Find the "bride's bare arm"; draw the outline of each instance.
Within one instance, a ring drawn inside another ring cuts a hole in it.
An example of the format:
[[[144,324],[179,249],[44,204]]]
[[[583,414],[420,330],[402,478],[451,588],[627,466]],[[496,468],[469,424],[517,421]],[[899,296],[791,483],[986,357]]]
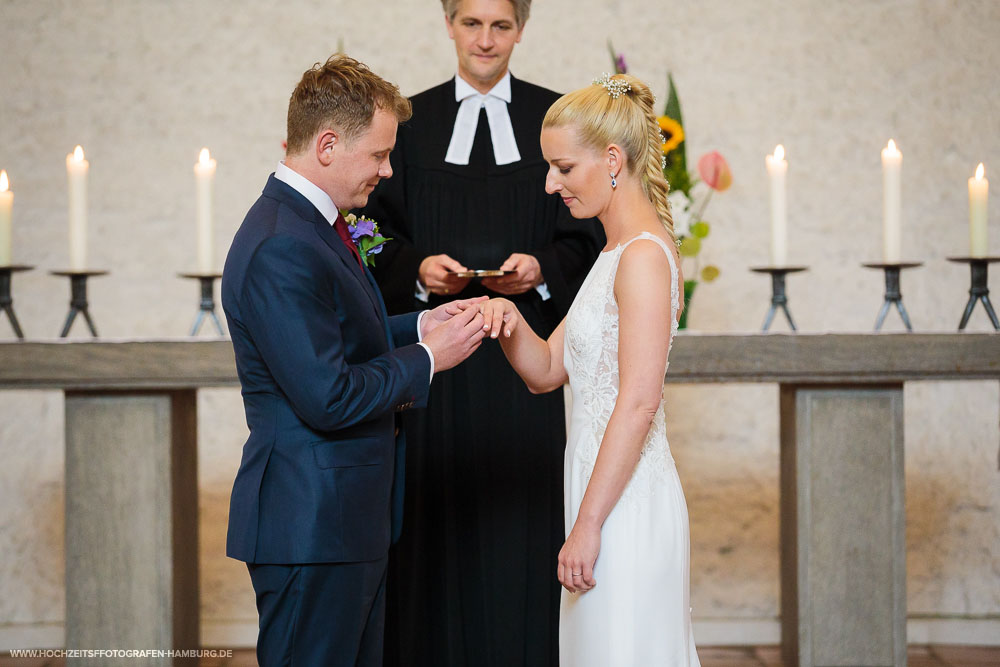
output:
[[[563,363],[563,339],[565,318],[547,340],[540,338],[523,319],[516,306],[507,299],[497,298],[480,305],[486,322],[484,326],[488,336],[498,339],[507,358],[532,393],[545,393],[561,387],[568,379]]]
[[[662,249],[655,242],[633,242],[623,253],[618,270],[614,290],[619,309],[619,394],[602,441],[593,472],[582,501],[576,521],[559,556],[559,579],[570,592],[587,591],[594,586],[593,569],[599,552],[601,527],[621,495],[633,472],[661,399],[670,332],[670,268]]]

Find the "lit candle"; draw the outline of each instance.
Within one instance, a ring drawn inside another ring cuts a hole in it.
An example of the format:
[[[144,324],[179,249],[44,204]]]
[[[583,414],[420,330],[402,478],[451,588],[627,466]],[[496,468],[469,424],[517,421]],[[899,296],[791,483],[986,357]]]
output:
[[[69,235],[70,269],[76,271],[83,271],[86,267],[87,193],[87,176],[89,169],[89,162],[84,159],[84,153],[82,147],[77,145],[73,153],[68,155],[66,160],[69,186]]]
[[[6,170],[0,170],[0,266],[11,266],[11,252],[13,192],[9,188],[9,182]]]
[[[989,181],[984,177],[984,165],[980,162],[975,173],[975,177],[968,180],[970,219],[970,256],[975,257],[987,257],[987,209]]]
[[[784,157],[783,145],[778,144],[775,149],[773,155],[766,156],[765,161],[767,171],[769,176],[771,215],[771,234],[770,257],[772,266],[785,266],[787,262],[787,228],[786,205],[786,177],[788,164]]]
[[[213,182],[216,169],[216,160],[212,159],[207,148],[203,148],[200,153],[198,161],[194,166],[194,171],[196,180],[197,208],[196,228],[197,240],[197,262],[198,270],[203,273],[210,273],[214,271],[213,260],[213,223],[212,216]]]
[[[901,170],[902,156],[891,138],[886,148],[882,150],[881,156],[883,169],[883,261],[888,264],[899,263],[901,254]]]

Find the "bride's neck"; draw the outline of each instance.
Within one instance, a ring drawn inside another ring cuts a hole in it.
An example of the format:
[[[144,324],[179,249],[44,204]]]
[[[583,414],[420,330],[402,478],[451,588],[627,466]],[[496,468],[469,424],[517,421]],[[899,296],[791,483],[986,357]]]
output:
[[[645,194],[639,182],[630,179],[630,183],[620,182],[604,211],[598,216],[603,226],[608,243],[607,247],[612,248],[633,238],[643,231],[656,231],[659,221],[655,208]]]

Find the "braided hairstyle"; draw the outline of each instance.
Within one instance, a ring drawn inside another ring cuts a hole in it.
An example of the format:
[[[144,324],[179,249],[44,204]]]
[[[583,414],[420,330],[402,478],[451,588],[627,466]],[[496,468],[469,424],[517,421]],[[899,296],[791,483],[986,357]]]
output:
[[[654,110],[655,98],[647,85],[631,75],[618,74],[598,81],[594,84],[562,96],[549,109],[543,121],[543,128],[572,126],[577,129],[584,142],[602,152],[611,143],[621,146],[628,157],[627,167],[630,173],[640,176],[644,192],[657,211],[658,217],[672,240],[676,241],[668,199],[669,187],[662,170],[662,138],[658,121]]]

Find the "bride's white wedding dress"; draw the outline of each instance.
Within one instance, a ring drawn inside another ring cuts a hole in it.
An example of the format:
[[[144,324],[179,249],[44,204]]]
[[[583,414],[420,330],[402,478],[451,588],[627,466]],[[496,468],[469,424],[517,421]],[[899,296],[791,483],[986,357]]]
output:
[[[686,503],[666,437],[664,408],[661,400],[631,479],[602,527],[600,551],[594,571],[596,586],[586,593],[570,594],[563,588],[560,618],[560,662],[567,667],[606,667],[699,666],[691,627],[689,599],[689,535]],[[600,254],[567,314],[563,357],[573,397],[570,428],[565,458],[565,507],[567,532],[573,526],[618,394],[618,309],[613,290],[620,257],[627,246],[642,239],[658,243],[667,255],[672,276],[670,345],[676,332],[679,303],[678,269],[666,242],[646,231],[626,243]],[[652,285],[648,298],[668,298]]]

